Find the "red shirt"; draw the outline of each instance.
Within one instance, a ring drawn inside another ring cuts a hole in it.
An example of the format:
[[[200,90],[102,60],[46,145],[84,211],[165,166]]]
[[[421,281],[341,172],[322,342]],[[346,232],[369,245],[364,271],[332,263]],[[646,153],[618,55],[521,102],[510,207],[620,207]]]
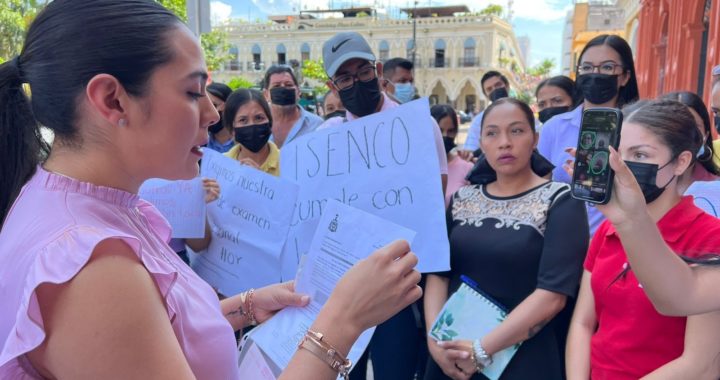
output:
[[[607,220],[598,229],[592,240],[584,266],[592,274],[591,285],[594,297],[598,328],[591,340],[591,379],[596,380],[609,380],[638,379],[680,356],[683,352],[686,317],[669,317],[661,315],[656,311],[631,270],[622,276],[618,277],[628,265],[625,251],[613,226]],[[656,224],[665,241],[676,253],[689,257],[695,257],[720,251],[720,220],[705,213],[693,204],[693,197],[685,197]]]

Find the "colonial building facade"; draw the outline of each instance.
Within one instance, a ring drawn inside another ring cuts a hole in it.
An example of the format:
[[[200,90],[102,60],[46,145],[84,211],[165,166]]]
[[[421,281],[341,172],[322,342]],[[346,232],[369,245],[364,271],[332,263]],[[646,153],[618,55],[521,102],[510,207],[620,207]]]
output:
[[[321,60],[322,44],[337,32],[354,31],[361,33],[371,45],[380,61],[400,56],[415,61],[415,84],[420,96],[430,96],[431,103],[449,103],[461,110],[479,111],[488,103],[480,88],[480,79],[486,71],[495,69],[505,73],[514,84],[519,78],[515,73],[524,71],[523,60],[513,29],[505,19],[492,15],[477,15],[457,16],[457,7],[414,8],[406,12],[417,11],[418,18],[394,19],[372,16],[374,10],[367,8],[369,16],[358,17],[358,12],[344,13],[346,17],[273,17],[270,23],[230,23],[222,28],[228,33],[233,59],[225,65],[225,69],[213,75],[219,80],[228,79],[234,76],[241,76],[254,82],[259,82],[267,68],[274,64],[289,64],[297,67],[307,60]],[[413,29],[418,49],[413,49]],[[317,85],[311,81],[302,80],[310,85]]]

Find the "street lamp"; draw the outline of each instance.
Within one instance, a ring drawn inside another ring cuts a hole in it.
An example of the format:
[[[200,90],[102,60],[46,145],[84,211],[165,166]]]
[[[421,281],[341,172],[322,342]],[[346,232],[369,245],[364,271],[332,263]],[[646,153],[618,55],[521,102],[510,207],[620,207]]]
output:
[[[417,48],[416,39],[416,22],[417,14],[416,16],[418,1],[416,0],[414,1],[413,16],[413,35],[412,42],[413,40],[412,57],[412,61],[413,67],[415,66],[416,58],[416,52]]]

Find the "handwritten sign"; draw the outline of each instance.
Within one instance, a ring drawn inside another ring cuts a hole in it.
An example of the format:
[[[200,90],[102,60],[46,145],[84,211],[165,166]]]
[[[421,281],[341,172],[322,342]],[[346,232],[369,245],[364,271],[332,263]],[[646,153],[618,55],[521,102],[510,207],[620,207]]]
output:
[[[288,232],[293,206],[296,201],[298,190],[297,185],[287,180],[272,176],[257,169],[242,165],[237,161],[205,148],[201,171],[203,176],[216,179],[221,187],[221,196],[217,201],[208,205],[208,219],[212,232],[212,240],[205,254],[199,255],[193,263],[193,267],[199,275],[224,295],[230,296],[253,287],[260,287],[280,281],[280,257]]]
[[[714,217],[720,217],[720,181],[711,181],[709,182],[699,181],[693,183],[685,193],[693,196],[695,205]]]
[[[308,251],[317,219],[322,215],[328,201],[332,199],[381,217],[418,232],[412,248],[419,257],[418,269],[422,272],[449,270],[449,247],[445,225],[444,202],[433,128],[438,128],[430,117],[428,100],[424,98],[332,128],[322,129],[297,139],[281,150],[281,175],[300,184],[300,192],[292,213],[290,234],[283,255],[283,279],[293,279],[299,258]]]
[[[199,238],[204,236],[205,228],[206,211],[204,199],[204,192],[201,177],[190,180],[171,181],[160,179],[150,179],[144,182],[139,191],[139,196],[155,206],[171,225],[173,238]]]

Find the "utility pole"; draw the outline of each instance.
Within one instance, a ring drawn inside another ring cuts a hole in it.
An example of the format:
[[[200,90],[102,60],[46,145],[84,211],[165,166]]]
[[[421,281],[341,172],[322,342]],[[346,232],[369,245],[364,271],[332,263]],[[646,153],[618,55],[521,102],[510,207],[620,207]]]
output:
[[[198,36],[203,33],[211,32],[210,11],[210,0],[187,0],[186,4],[188,20],[187,25],[194,34]]]

